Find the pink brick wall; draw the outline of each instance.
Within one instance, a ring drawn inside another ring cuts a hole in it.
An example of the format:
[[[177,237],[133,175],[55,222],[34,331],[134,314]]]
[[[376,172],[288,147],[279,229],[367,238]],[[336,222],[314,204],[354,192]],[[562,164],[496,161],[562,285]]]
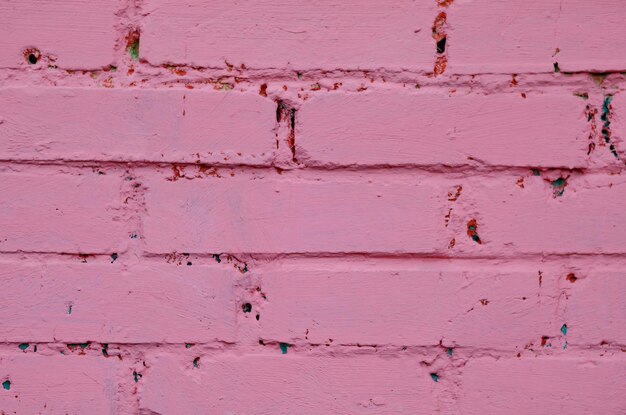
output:
[[[626,413],[626,73],[626,7],[623,0],[397,0],[393,1],[43,0],[0,0],[0,414],[412,414],[521,414],[616,415]]]

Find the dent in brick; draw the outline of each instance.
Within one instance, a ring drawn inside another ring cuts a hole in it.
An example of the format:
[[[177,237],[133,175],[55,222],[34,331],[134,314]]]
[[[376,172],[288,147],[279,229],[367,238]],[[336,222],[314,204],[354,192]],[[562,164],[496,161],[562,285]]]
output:
[[[461,194],[463,189],[461,185],[457,186],[456,185],[456,190],[453,194],[453,192],[448,192],[448,201],[457,201]]]
[[[259,95],[260,95],[264,97],[267,97],[267,84],[263,84],[260,86]]]
[[[595,142],[595,138],[597,134],[597,128],[596,117],[598,110],[590,105],[587,105],[585,111],[586,118],[589,125],[590,130],[588,138],[589,140],[587,155],[590,155],[594,150],[596,145]]]
[[[467,233],[468,235],[471,239],[479,244],[483,244],[477,232],[478,225],[476,219],[472,219],[468,222],[467,227]]]
[[[25,59],[28,63],[30,65],[34,65],[38,63],[40,61],[41,57],[41,53],[38,49],[34,48],[28,48],[23,51],[23,55]]]
[[[242,274],[248,272],[249,270],[247,263],[241,260],[235,256],[230,254],[218,253],[220,254],[212,254],[211,257],[218,263],[222,263],[222,256],[226,256],[226,263],[232,263],[234,268],[240,271]]]
[[[445,11],[441,11],[436,17],[433,23],[432,30],[432,36],[436,43],[436,51],[437,55],[434,66],[433,72],[435,76],[443,74],[447,65],[447,53],[446,55],[447,46],[446,23],[447,15]],[[440,3],[440,7],[444,5]]]

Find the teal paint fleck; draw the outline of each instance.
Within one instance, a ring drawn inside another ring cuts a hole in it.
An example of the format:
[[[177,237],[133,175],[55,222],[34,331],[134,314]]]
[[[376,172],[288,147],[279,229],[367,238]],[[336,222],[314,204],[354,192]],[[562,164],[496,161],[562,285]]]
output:
[[[533,176],[540,176],[540,174],[539,170],[533,169],[532,172]]]
[[[612,100],[612,95],[607,95],[603,102],[601,118],[603,122],[603,126],[601,132],[604,139],[605,143],[609,144],[609,148],[611,152],[615,158],[619,159],[619,156],[614,145],[615,144],[610,143],[610,138],[611,134],[610,127],[611,122],[610,119],[610,113],[611,109],[610,105]]]
[[[217,263],[221,263],[221,260],[220,255],[222,254],[214,254],[213,253],[212,258],[216,260]]]
[[[74,306],[70,305],[69,304],[68,310],[68,314],[71,315],[72,313],[72,307]]]
[[[452,348],[448,348],[447,350],[447,354],[448,356],[452,356],[453,354],[453,350]]]
[[[561,331],[563,335],[567,335],[568,328],[566,324],[563,324],[560,330]]]
[[[551,182],[553,189],[553,198],[560,197],[564,194],[565,187],[567,183],[565,179],[566,178],[559,177],[559,178]]]
[[[287,354],[288,350],[289,344],[285,343],[281,343],[279,344],[282,354]]]
[[[83,349],[87,348],[90,344],[90,342],[86,342],[88,343],[80,343],[79,346],[82,350]]]
[[[133,376],[135,384],[136,383],[138,383],[139,379],[140,378],[143,376],[135,371],[133,371]]]
[[[190,343],[186,343],[185,346],[185,348],[189,349],[190,348],[194,345]]]
[[[7,380],[2,383],[4,389],[6,390],[10,390],[11,386],[11,382],[8,380]]]
[[[472,240],[476,242],[480,242],[480,239],[478,235],[477,234],[473,234],[475,235],[472,235]]]
[[[29,343],[22,343],[18,345],[19,348],[24,351],[29,348]]]
[[[196,357],[193,361],[193,366],[196,368],[200,367],[199,366],[199,362],[200,358],[198,357]]]
[[[439,376],[435,373],[430,373],[430,375],[431,379],[435,382],[438,382],[439,380]]]
[[[113,253],[110,255],[111,261],[111,263],[113,263],[118,259],[118,255],[117,253]]]

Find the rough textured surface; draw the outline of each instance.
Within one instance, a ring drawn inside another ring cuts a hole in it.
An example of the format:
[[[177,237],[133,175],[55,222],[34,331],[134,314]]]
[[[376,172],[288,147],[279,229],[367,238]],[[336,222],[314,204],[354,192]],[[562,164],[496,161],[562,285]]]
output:
[[[625,8],[620,0],[433,0],[378,2],[319,0],[311,1],[123,0],[0,0],[0,414],[182,415],[191,414],[321,414],[422,415],[525,414],[622,415],[624,411],[626,332],[626,99]]]

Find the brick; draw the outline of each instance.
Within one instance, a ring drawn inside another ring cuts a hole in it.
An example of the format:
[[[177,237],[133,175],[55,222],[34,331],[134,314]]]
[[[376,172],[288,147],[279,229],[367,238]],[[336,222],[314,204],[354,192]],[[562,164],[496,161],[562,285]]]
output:
[[[448,72],[453,73],[553,72],[556,61],[561,71],[617,71],[626,69],[626,58],[622,52],[626,46],[626,42],[620,34],[623,30],[622,22],[626,16],[626,11],[621,0],[602,0],[593,2],[567,1],[518,0],[514,2],[494,2],[487,0],[479,0],[468,2],[457,2],[449,11],[449,58]]]
[[[0,206],[0,251],[8,252],[23,251],[76,253],[105,253],[118,252],[125,247],[128,236],[124,223],[118,220],[120,201],[121,178],[110,175],[99,175],[90,171],[84,175],[72,175],[59,171],[52,173],[0,173],[0,192],[3,196],[4,201]]]
[[[10,390],[0,389],[0,407],[5,414],[36,414],[40,413],[61,414],[93,414],[100,415],[118,413],[116,409],[117,382],[115,360],[88,356],[64,356],[60,354],[44,356],[30,354],[22,356],[3,356],[0,362],[0,381],[10,381]]]
[[[311,358],[288,355],[249,355],[240,357],[225,355],[215,358],[201,358],[199,368],[193,368],[190,363],[184,365],[167,355],[158,355],[147,362],[149,366],[143,378],[143,389],[140,393],[140,408],[158,413],[189,413],[328,414],[346,414],[350,413],[377,414],[407,413],[416,414],[435,414],[435,398],[432,391],[434,383],[416,359],[371,356],[351,357],[319,357]]]
[[[114,63],[114,48],[116,39],[115,26],[116,2],[104,0],[73,0],[60,2],[38,1],[25,2],[5,1],[0,4],[0,67],[11,68],[25,67],[29,65],[24,55],[26,49],[37,48],[44,58],[37,63],[37,68],[50,64],[64,68],[83,69],[97,69]]]
[[[620,299],[626,294],[621,273],[614,270],[590,271],[584,267],[575,286],[565,281],[566,272],[530,264],[525,267],[482,266],[479,271],[474,267],[444,266],[430,270],[397,269],[336,271],[332,270],[303,270],[302,264],[294,268],[271,270],[261,274],[262,288],[268,299],[261,307],[261,332],[265,339],[290,342],[305,341],[316,344],[329,342],[331,338],[334,344],[351,344],[434,345],[442,341],[448,345],[455,344],[464,347],[506,349],[521,348],[532,341],[537,346],[541,337],[562,338],[560,328],[565,322],[569,328],[567,337],[558,342],[573,345],[594,345],[602,341],[622,343],[620,335],[624,312]],[[542,284],[538,282],[537,267],[542,269]],[[554,313],[560,309],[565,311],[564,318]],[[516,316],[516,323],[512,326],[509,320],[512,315]],[[561,293],[564,289],[567,301],[563,305]]]
[[[584,112],[586,102],[570,93],[560,92],[540,94],[528,93],[526,99],[519,94],[467,95],[450,95],[437,92],[412,92],[402,88],[351,94],[332,93],[317,95],[305,102],[297,114],[298,128],[296,137],[297,157],[308,165],[324,166],[419,165],[445,165],[452,166],[472,164],[477,160],[486,165],[511,166],[583,167],[587,164],[587,127]]]
[[[155,177],[147,181],[146,207],[148,212],[144,225],[147,252],[160,253],[176,251],[212,253],[227,252],[258,252],[281,253],[306,252],[429,252],[448,243],[439,230],[440,223],[437,196],[431,186],[422,184],[346,182],[283,181],[267,179],[253,180],[238,177],[232,178],[170,181]]]
[[[565,413],[574,415],[609,414],[621,414],[626,404],[623,391],[626,386],[624,374],[626,363],[623,356],[615,355],[608,358],[598,359],[590,357],[570,358],[495,359],[489,358],[472,359],[466,364],[461,377],[461,393],[459,397],[459,413],[470,415],[478,415],[513,413]]]
[[[232,272],[203,266],[141,265],[125,269],[116,264],[47,264],[43,266],[2,263],[0,269],[4,288],[0,296],[3,306],[3,329],[0,335],[0,341],[15,342],[45,342],[84,343],[90,341],[105,343],[184,343],[211,342],[217,340],[234,341],[236,311]]]
[[[538,350],[543,336],[555,339],[552,346],[598,344],[602,340],[622,342],[624,309],[620,299],[626,295],[623,273],[611,269],[600,272],[584,267],[577,274],[586,276],[573,284],[566,282],[564,271],[531,262],[524,266],[439,264],[435,266],[418,263],[412,266],[394,267],[344,265],[350,270],[339,270],[336,262],[327,269],[308,269],[304,263],[255,272],[267,300],[254,307],[260,315],[260,334],[265,340],[292,343],[360,345],[426,346],[442,343],[449,346],[521,351],[530,343]],[[560,330],[564,323],[570,328],[565,339]],[[537,269],[543,270],[540,283]],[[560,295],[564,289],[567,301]]]
[[[249,68],[275,68],[288,67],[301,70],[314,69],[374,69],[381,68],[426,70],[432,71],[437,47],[431,36],[431,25],[437,13],[435,2],[415,2],[403,0],[389,4],[375,3],[364,6],[362,2],[353,0],[337,2],[327,0],[307,3],[288,1],[278,4],[272,0],[250,1],[227,4],[214,0],[195,0],[182,7],[175,0],[149,0],[143,7],[146,13],[141,36],[141,57],[154,64],[181,63],[197,66],[224,66],[225,62],[237,66],[244,65]]]
[[[255,93],[178,90],[122,90],[78,88],[8,88],[0,91],[0,113],[4,122],[0,124],[0,140],[4,143],[0,157],[8,159],[148,161],[267,164],[271,161],[276,140],[274,132],[276,103]]]
[[[463,198],[467,211],[458,210],[459,224],[455,252],[489,255],[514,255],[522,253],[561,254],[605,254],[624,253],[626,245],[626,236],[623,225],[626,221],[626,213],[623,208],[626,192],[626,183],[618,176],[590,175],[583,177],[571,177],[568,173],[534,175],[530,174],[523,179],[524,188],[516,185],[515,178],[492,177],[488,180],[460,181],[463,186]],[[474,218],[478,225],[478,235],[482,243],[478,244],[467,236],[467,225]],[[566,178],[561,182],[555,182],[559,177]]]

